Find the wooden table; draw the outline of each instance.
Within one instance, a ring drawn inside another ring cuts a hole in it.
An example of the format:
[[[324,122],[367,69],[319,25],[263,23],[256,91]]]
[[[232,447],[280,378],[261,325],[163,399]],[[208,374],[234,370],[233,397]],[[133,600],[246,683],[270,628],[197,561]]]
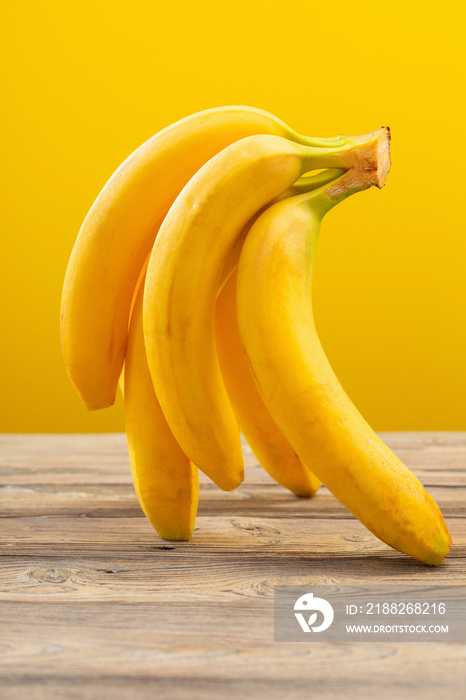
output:
[[[275,584],[422,583],[466,583],[466,433],[394,433],[381,435],[418,476],[441,506],[455,543],[451,554],[440,568],[429,568],[381,544],[324,489],[311,501],[297,499],[270,480],[246,449],[247,476],[243,485],[233,493],[223,493],[203,477],[196,529],[191,543],[167,543],[157,536],[142,514],[133,491],[124,435],[0,435],[0,696],[3,700],[88,699],[168,699],[217,700],[245,698],[274,700],[364,698],[414,698],[451,700],[466,697],[466,645],[441,643],[282,644],[273,642],[273,588]]]

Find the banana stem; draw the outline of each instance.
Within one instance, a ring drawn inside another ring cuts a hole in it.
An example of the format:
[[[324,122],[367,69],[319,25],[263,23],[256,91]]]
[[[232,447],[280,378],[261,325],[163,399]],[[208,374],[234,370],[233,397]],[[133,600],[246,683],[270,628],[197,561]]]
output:
[[[304,176],[300,178],[287,190],[274,201],[279,201],[289,197],[307,193],[319,189],[332,182],[344,175],[347,171],[341,169],[329,168],[318,173],[308,176]]]
[[[351,187],[363,185],[367,187],[375,185],[381,188],[385,181],[390,168],[390,156],[389,152],[390,136],[390,131],[388,127],[384,127],[376,131],[362,136],[346,137],[345,145],[332,148],[324,148],[304,147],[304,166],[309,165],[309,170],[313,170],[325,168],[341,168],[352,171],[347,185]]]
[[[334,137],[322,138],[316,138],[304,136],[293,130],[287,127],[289,139],[299,144],[310,147],[315,147],[317,148],[324,147],[334,148],[340,146],[344,146],[347,142],[348,137],[344,135],[339,135]]]
[[[346,153],[344,157],[353,164],[346,171],[331,169],[324,171],[315,177],[321,176],[322,182],[320,187],[305,190],[305,182],[306,178],[302,178],[294,184],[298,194],[302,191],[301,202],[310,206],[323,217],[331,208],[353,194],[375,185],[380,188],[384,186],[390,167],[390,132],[388,128],[384,128],[373,134],[374,138],[356,146]]]

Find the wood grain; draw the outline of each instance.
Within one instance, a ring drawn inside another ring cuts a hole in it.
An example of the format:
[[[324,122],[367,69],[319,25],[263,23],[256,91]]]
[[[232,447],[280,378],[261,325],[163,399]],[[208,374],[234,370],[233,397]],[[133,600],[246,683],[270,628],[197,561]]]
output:
[[[380,543],[324,489],[312,500],[297,499],[270,480],[245,446],[246,476],[243,486],[231,493],[220,492],[202,475],[199,514],[191,543],[167,543],[157,536],[142,514],[132,488],[124,435],[0,435],[0,699],[9,700],[152,698],[219,700],[236,698],[301,700],[317,693],[321,700],[341,698],[465,698],[466,645],[433,643],[280,644],[273,642],[273,590],[277,584],[466,583],[466,433],[382,434],[389,446],[409,465],[441,506],[455,542],[452,553],[440,568],[428,568]]]

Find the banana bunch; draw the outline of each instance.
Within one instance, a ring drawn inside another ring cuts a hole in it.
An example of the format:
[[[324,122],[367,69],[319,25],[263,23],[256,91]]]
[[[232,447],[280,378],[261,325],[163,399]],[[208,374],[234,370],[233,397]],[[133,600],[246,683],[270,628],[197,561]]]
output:
[[[197,113],[159,132],[127,158],[102,189],[82,225],[67,268],[62,298],[61,319],[62,348],[68,373],[84,403],[93,411],[113,404],[119,382],[124,393],[127,439],[134,485],[141,507],[158,533],[167,540],[189,540],[193,532],[198,502],[198,469],[224,490],[234,489],[243,481],[244,471],[240,430],[261,464],[274,479],[298,496],[312,497],[322,483],[383,542],[428,564],[438,565],[450,550],[451,540],[439,508],[420,483],[375,434],[345,394],[326,358],[315,331],[310,300],[312,268],[321,221],[327,211],[355,192],[384,184],[389,168],[389,131],[385,128],[364,136],[315,139],[301,136],[272,115],[250,107],[225,107]]]

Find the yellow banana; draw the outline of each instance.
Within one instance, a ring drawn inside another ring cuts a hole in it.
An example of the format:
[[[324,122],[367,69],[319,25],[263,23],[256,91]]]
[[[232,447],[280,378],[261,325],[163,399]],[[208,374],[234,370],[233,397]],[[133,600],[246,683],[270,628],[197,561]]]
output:
[[[312,139],[300,136],[275,117],[260,110],[240,106],[211,109],[192,115],[162,130],[142,145],[125,160],[108,181],[92,206],[83,223],[69,261],[64,283],[61,308],[61,331],[63,355],[69,376],[88,409],[101,409],[113,404],[124,359],[131,303],[138,276],[151,249],[157,229],[178,193],[199,168],[216,153],[237,140],[253,134],[272,134],[310,145],[334,147],[346,143],[346,136],[329,139]]]
[[[144,284],[148,261],[148,258],[147,258],[141,270],[136,283],[130,307],[129,325],[128,334],[131,323],[134,306],[138,297],[141,287]],[[125,393],[124,389],[125,385],[125,368],[124,363],[123,365],[118,382],[118,386],[124,399]],[[145,359],[145,365],[147,362]],[[144,355],[145,358],[145,352]]]
[[[244,469],[239,432],[222,379],[215,347],[214,328],[215,303],[223,271],[236,240],[253,215],[292,185],[301,175],[310,170],[331,167],[350,168],[377,145],[385,132],[381,130],[369,135],[348,139],[344,146],[320,148],[303,146],[280,137],[267,135],[251,136],[234,143],[209,160],[193,177],[179,195],[161,225],[150,256],[145,285],[143,319],[145,342],[149,367],[156,393],[167,421],[183,452],[223,490],[234,489],[243,479]]]
[[[303,463],[281,433],[259,394],[243,348],[238,328],[236,302],[236,270],[230,277],[228,273],[237,266],[242,245],[257,215],[248,224],[237,240],[223,276],[229,278],[216,301],[215,320],[216,346],[222,375],[228,395],[240,429],[259,462],[274,479],[297,496],[310,497],[314,495],[321,483]],[[315,176],[301,178],[280,197],[289,197],[315,189],[342,175],[344,170],[325,170]]]
[[[430,565],[438,565],[451,549],[451,539],[439,508],[417,479],[372,430],[349,399],[332,371],[316,333],[310,301],[311,278],[321,220],[328,210],[352,193],[374,184],[383,185],[389,165],[388,147],[381,142],[379,152],[367,159],[363,168],[351,170],[334,182],[314,192],[283,201],[269,208],[253,225],[243,246],[238,271],[238,319],[245,350],[263,399],[279,428],[300,457],[344,505],[379,538],[396,549]]]
[[[134,486],[140,504],[145,514],[160,536],[167,540],[190,540],[194,528],[199,493],[198,470],[183,453],[171,432],[165,419],[154,391],[146,359],[142,322],[143,281],[142,282],[133,308],[128,339],[124,378],[126,432]]]
[[[242,347],[236,316],[236,270],[230,277],[217,299],[215,321],[217,353],[228,396],[240,429],[262,467],[278,482],[296,495],[303,497],[312,497],[320,486],[320,482],[303,463],[279,430],[259,394]]]

